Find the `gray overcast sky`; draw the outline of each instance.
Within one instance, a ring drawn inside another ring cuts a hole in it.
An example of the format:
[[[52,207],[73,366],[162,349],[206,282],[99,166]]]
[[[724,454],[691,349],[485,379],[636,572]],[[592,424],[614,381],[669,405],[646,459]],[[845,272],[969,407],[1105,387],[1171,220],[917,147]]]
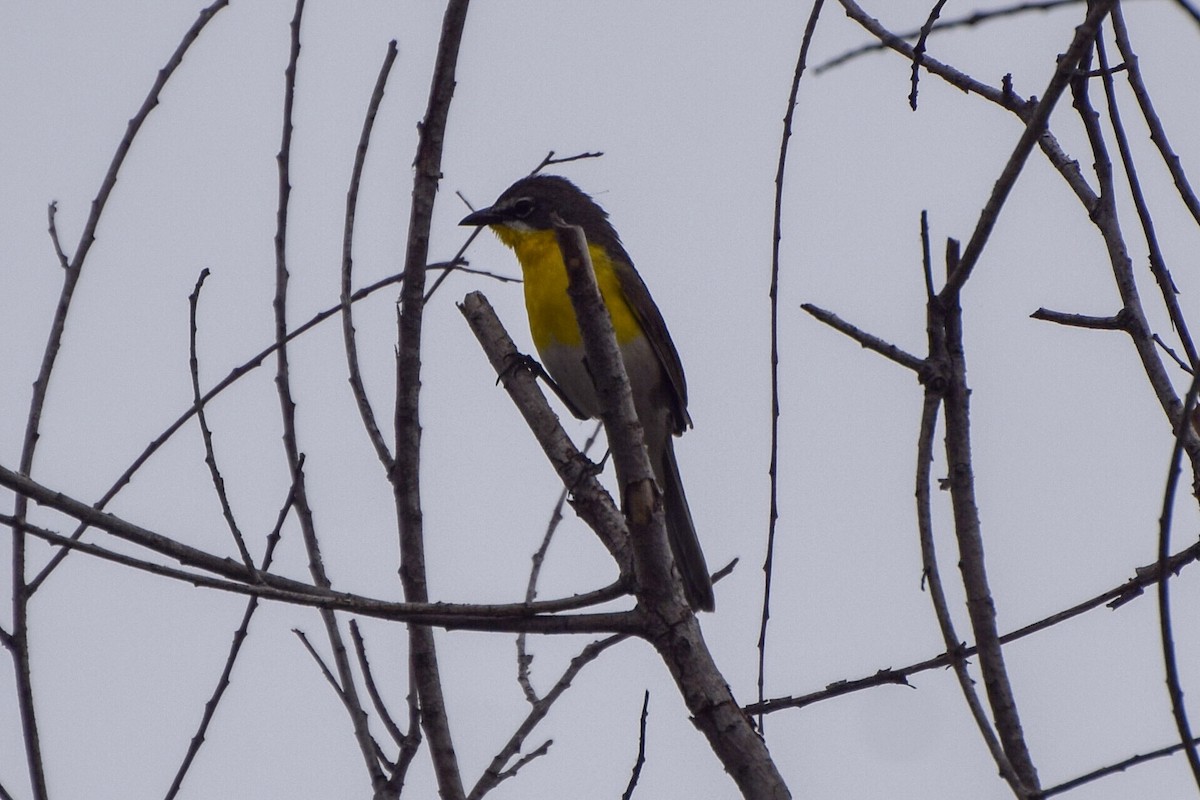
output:
[[[740,558],[703,630],[739,701],[753,701],[768,491],[770,219],[782,121],[807,3],[475,3],[462,49],[430,256],[448,259],[465,239],[457,191],[482,206],[547,154],[602,150],[605,157],[559,168],[604,204],[663,311],[686,365],[695,427],[676,447],[710,565]],[[798,305],[812,301],[919,355],[925,347],[918,214],[928,209],[937,254],[948,235],[965,240],[1021,129],[1009,114],[924,76],[917,113],[907,108],[909,65],[878,53],[803,82],[787,176],[782,257],[780,523],[766,694],[798,694],[934,656],[944,649],[921,580],[912,495],[920,388],[912,376],[812,320]],[[150,440],[188,406],[187,298],[202,267],[212,271],[200,304],[201,375],[207,387],[270,341],[276,175],[290,2],[233,2],[202,33],[133,147],[101,224],[71,316],[43,425],[34,477],[81,500],[94,501]],[[964,295],[980,505],[1001,630],[1011,630],[1116,585],[1152,559],[1171,435],[1125,336],[1030,321],[1038,306],[1103,316],[1119,308],[1102,243],[1064,183],[1035,152]],[[46,231],[46,204],[55,199],[64,247],[73,253],[87,212],[127,121],[201,5],[176,1],[0,5],[0,379],[0,464],[17,465],[27,405],[61,280]],[[34,674],[53,797],[148,798],[164,793],[222,664],[244,602],[73,555],[33,604]],[[360,198],[355,250],[357,286],[400,269],[413,154],[441,21],[441,4],[310,1],[304,16],[291,171],[291,321],[336,303],[346,185],[367,100],[390,38],[400,51],[378,122]],[[453,305],[470,289],[486,292],[522,348],[530,349],[519,285],[455,275],[427,310],[423,457],[431,594],[441,601],[517,600],[560,487]],[[768,742],[796,797],[1008,797],[949,672],[932,671],[905,687],[883,687],[767,718]],[[1097,611],[1006,649],[1026,732],[1045,786],[1173,741],[1152,593],[1116,612]],[[264,605],[184,797],[365,797],[369,787],[342,708],[290,630],[298,626],[323,645],[314,613]],[[495,791],[495,798],[619,797],[634,757],[643,688],[653,693],[641,798],[734,797],[735,789],[690,723],[659,660],[640,643],[626,642],[589,667],[529,743],[555,739],[550,754]],[[336,322],[299,340],[292,351],[302,441],[328,568],[338,588],[398,599],[392,501],[349,394]],[[218,452],[239,518],[259,553],[287,487],[271,363],[211,407]],[[510,636],[439,635],[452,722],[466,780],[472,782],[524,714]],[[218,552],[231,552],[192,425],[154,458],[110,508],[135,522]],[[928,52],[994,85],[1008,72],[1021,95],[1041,94],[1083,11],[1075,7],[932,37]],[[1195,93],[1200,30],[1170,3],[1144,0],[1126,11],[1158,107],[1187,168],[1199,163]],[[1185,312],[1195,311],[1197,231],[1170,194],[1130,103],[1127,112]],[[599,587],[615,576],[605,552],[569,511],[541,578],[544,599]],[[395,291],[384,291],[355,311],[367,384],[383,420],[390,418]],[[1071,798],[1187,797],[1191,776],[1178,755],[1080,789]],[[0,783],[27,798],[10,668],[0,669]],[[395,709],[407,693],[401,628],[367,621],[371,659]],[[1185,689],[1199,685],[1195,578],[1188,571],[1173,587]],[[810,65],[868,40],[832,3],[818,27]],[[544,690],[587,639],[535,639],[535,679]],[[967,638],[946,496],[938,497],[941,566]],[[512,254],[485,235],[468,252],[473,267],[516,276]],[[1067,101],[1052,120],[1065,148],[1086,167],[1093,161]],[[895,30],[920,26],[929,3],[869,4]],[[276,566],[282,574],[307,577],[298,531],[288,528]],[[1176,550],[1195,537],[1195,501],[1178,503]],[[422,755],[404,796],[433,797],[432,775]],[[1142,293],[1153,310],[1156,288],[1142,268]],[[39,511],[34,519],[65,531],[67,521]],[[565,422],[581,441],[592,423]]]

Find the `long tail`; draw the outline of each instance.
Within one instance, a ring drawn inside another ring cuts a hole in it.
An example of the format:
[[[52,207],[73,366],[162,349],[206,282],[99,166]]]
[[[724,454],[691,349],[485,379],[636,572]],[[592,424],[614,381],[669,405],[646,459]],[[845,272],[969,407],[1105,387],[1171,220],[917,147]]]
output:
[[[668,435],[662,458],[661,482],[664,499],[664,511],[669,543],[690,605],[697,611],[713,611],[716,605],[710,575],[692,519],[680,476],[673,448],[672,438]]]

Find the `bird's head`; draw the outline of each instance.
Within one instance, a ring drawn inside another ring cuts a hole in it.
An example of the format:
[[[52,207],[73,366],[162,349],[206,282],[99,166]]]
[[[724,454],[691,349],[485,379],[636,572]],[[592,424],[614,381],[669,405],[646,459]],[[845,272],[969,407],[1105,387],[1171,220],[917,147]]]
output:
[[[565,223],[582,227],[589,242],[609,248],[614,244],[619,247],[619,240],[608,219],[607,213],[589,196],[567,179],[557,175],[533,175],[521,179],[505,190],[491,206],[471,213],[459,223],[465,226],[489,226],[504,241],[509,244],[527,234],[552,230],[555,215]]]

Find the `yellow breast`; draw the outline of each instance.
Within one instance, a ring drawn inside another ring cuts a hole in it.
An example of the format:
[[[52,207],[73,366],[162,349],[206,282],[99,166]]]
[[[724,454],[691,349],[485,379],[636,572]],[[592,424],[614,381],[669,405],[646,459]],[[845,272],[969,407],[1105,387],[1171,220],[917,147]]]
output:
[[[581,339],[576,316],[567,292],[568,280],[565,266],[553,231],[523,231],[496,225],[493,229],[503,242],[514,250],[522,268],[525,298],[531,333],[536,347],[540,352],[553,345],[581,346]],[[611,317],[618,342],[623,343],[642,335],[641,326],[627,303],[612,261],[603,249],[589,242],[589,250],[600,291]]]

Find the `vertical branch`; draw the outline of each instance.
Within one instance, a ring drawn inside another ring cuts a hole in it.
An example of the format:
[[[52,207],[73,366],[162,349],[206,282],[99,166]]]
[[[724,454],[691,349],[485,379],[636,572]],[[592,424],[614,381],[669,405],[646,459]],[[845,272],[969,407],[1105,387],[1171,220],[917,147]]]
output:
[[[1129,188],[1148,248],[1150,269],[1159,286],[1165,308],[1186,354],[1188,363],[1193,370],[1200,366],[1200,359],[1178,301],[1178,291],[1168,269],[1156,234],[1154,222],[1143,192],[1126,131],[1122,123],[1112,75],[1102,37],[1096,37],[1096,49],[1109,117]]]
[[[600,411],[616,474],[632,551],[636,595],[640,604],[670,607],[671,614],[687,608],[680,581],[673,579],[671,568],[672,558],[668,544],[661,497],[656,489],[644,439],[644,429],[637,415],[623,359],[617,345],[611,318],[600,293],[585,234],[581,227],[564,223],[553,214],[554,231],[567,273],[567,293],[579,324],[588,371],[595,385]]]
[[[996,612],[986,573],[981,525],[975,497],[969,414],[969,388],[967,383],[961,307],[958,292],[944,290],[936,299],[942,315],[948,371],[944,402],[946,421],[945,444],[955,532],[960,556],[959,564],[966,594],[968,612],[977,645],[980,667],[1000,742],[1025,791],[1036,792],[1039,788],[1039,779],[1024,738],[1015,700],[1007,674],[996,622]],[[951,240],[947,255],[947,271],[952,275],[960,273],[956,241]]]
[[[667,542],[661,499],[657,496],[639,422],[609,316],[599,292],[582,228],[556,223],[556,237],[568,275],[568,293],[577,318],[622,493],[633,556],[640,635],[653,645],[671,673],[697,728],[706,736],[710,746],[745,797],[757,800],[782,800],[792,797],[761,736],[739,706],[704,641],[697,618],[683,597],[682,584],[672,576],[670,551]]]
[[[246,546],[244,537],[235,517],[225,489],[225,484],[217,464],[212,434],[203,405],[200,401],[201,396],[197,339],[198,329],[197,321],[199,297],[204,283],[210,273],[209,268],[203,268],[199,276],[193,292],[189,297],[189,369],[193,390],[193,397],[197,410],[197,421],[201,432],[205,455],[205,461],[226,523],[244,564],[252,575],[255,569],[253,560]]]
[[[1200,200],[1192,189],[1182,167],[1181,160],[1172,147],[1159,117],[1154,107],[1140,69],[1137,55],[1132,48],[1120,5],[1114,6],[1112,18],[1115,40],[1127,70],[1130,84],[1151,134],[1151,139],[1158,148],[1184,203],[1194,220],[1200,225]]]
[[[289,360],[286,342],[288,335],[286,312],[289,277],[286,255],[287,229],[290,193],[289,169],[296,73],[300,49],[300,30],[305,0],[297,0],[291,25],[291,43],[289,60],[286,68],[281,146],[277,159],[279,174],[279,195],[277,211],[277,227],[274,239],[276,263],[276,292],[273,301],[277,350],[276,386],[280,402],[285,453],[294,482],[294,504],[309,562],[309,570],[315,584],[328,589],[332,585],[324,567],[312,512],[307,496],[303,459],[298,443],[295,415],[295,403],[291,393]],[[370,734],[367,717],[358,696],[349,658],[334,611],[323,608],[320,613],[331,647],[344,702],[350,714],[355,735],[374,790],[381,788],[386,780],[376,758],[375,744]]]
[[[1178,423],[1160,519],[1157,566],[1161,571],[1161,579],[1158,584],[1158,600],[1161,638],[1166,678],[1173,716],[1196,784],[1200,789],[1200,759],[1185,706],[1173,638],[1168,586],[1171,573],[1167,566],[1169,561],[1172,512],[1180,471],[1179,464],[1185,439],[1191,438],[1191,414],[1196,405],[1197,395],[1200,390],[1200,376],[1193,379],[1185,400],[1184,407]]]
[[[1093,207],[1089,209],[1089,217],[1103,238],[1113,272],[1114,281],[1122,302],[1123,328],[1130,337],[1149,382],[1173,430],[1179,423],[1178,416],[1181,412],[1181,402],[1163,363],[1141,300],[1127,245],[1120,227],[1112,165],[1097,112],[1091,104],[1086,75],[1082,73],[1072,82],[1073,104],[1080,117],[1093,155],[1094,170],[1099,184],[1099,195]],[[1195,437],[1185,437],[1183,443],[1195,470],[1200,464],[1200,444]]]
[[[343,240],[343,255],[341,275],[341,313],[350,385],[369,439],[385,469],[391,471],[394,460],[380,431],[361,376],[353,321],[351,299],[352,295],[353,235],[360,181],[375,119],[382,100],[388,77],[397,54],[397,41],[390,40],[376,83],[369,101],[355,157],[347,196]]]
[[[1025,797],[1029,794],[996,736],[976,691],[966,663],[967,652],[956,632],[937,562],[934,540],[930,490],[934,440],[939,412],[950,385],[950,360],[946,345],[946,325],[941,303],[934,290],[927,215],[923,210],[921,218],[921,233],[927,300],[926,328],[929,354],[919,376],[925,392],[918,438],[915,496],[922,563],[922,579],[927,586],[949,660],[976,725],[1003,778],[1007,781],[1017,797]]]
[[[639,781],[642,769],[646,761],[646,739],[648,715],[648,707],[650,695],[649,690],[645,690],[639,724],[638,750],[636,759],[626,788],[622,795],[622,800],[631,800]]]
[[[400,579],[408,602],[428,602],[419,478],[421,432],[419,410],[421,367],[421,345],[426,267],[432,214],[439,184],[445,129],[455,84],[456,64],[470,0],[450,0],[445,11],[426,113],[420,125],[410,215],[398,324],[397,389],[395,416],[395,460],[391,475],[399,523]],[[441,797],[445,800],[459,800],[465,796],[444,702],[433,634],[428,627],[413,625],[409,627],[411,669],[415,679],[421,710],[421,720],[430,748]]]
[[[51,206],[50,219],[51,236],[59,262],[63,267],[63,283],[37,377],[34,381],[18,470],[24,476],[31,475],[50,380],[64,336],[70,306],[99,222],[125,159],[141,127],[158,103],[160,93],[181,63],[185,54],[211,19],[228,4],[228,0],[217,0],[202,10],[158,75],[139,109],[129,121],[124,135],[118,145],[91,208],[73,256],[68,263],[59,243]],[[28,639],[28,604],[33,590],[26,578],[26,537],[21,525],[28,513],[28,499],[18,493],[14,502],[11,561],[12,589],[12,630],[3,640],[13,660],[14,677],[32,795],[37,800],[43,800],[48,797],[33,698]]]
[[[767,631],[770,612],[775,537],[778,518],[778,459],[780,407],[779,398],[779,346],[778,325],[779,321],[778,292],[780,264],[780,245],[782,237],[782,203],[786,163],[800,81],[806,68],[808,50],[824,0],[814,0],[802,40],[784,117],[782,138],[775,182],[771,274],[769,291],[771,343],[771,437],[769,470],[770,496],[766,551],[763,567],[763,592],[758,645],[758,667],[757,686],[759,703],[763,701],[765,690],[765,667]],[[765,719],[759,714],[758,724],[761,731]]]

